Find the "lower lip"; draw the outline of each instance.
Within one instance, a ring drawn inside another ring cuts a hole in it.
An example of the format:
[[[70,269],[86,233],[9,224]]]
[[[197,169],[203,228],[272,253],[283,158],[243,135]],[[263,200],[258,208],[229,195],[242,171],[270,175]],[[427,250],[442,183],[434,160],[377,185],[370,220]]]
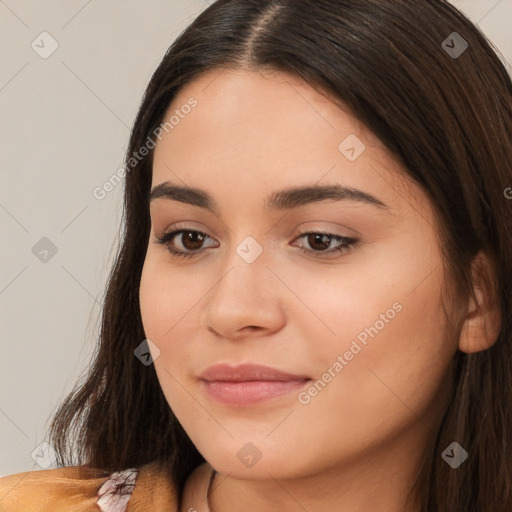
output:
[[[279,381],[254,381],[236,382],[214,381],[202,381],[205,388],[210,397],[223,405],[236,406],[247,406],[263,402],[279,396],[287,395],[302,388],[310,379],[303,380]]]

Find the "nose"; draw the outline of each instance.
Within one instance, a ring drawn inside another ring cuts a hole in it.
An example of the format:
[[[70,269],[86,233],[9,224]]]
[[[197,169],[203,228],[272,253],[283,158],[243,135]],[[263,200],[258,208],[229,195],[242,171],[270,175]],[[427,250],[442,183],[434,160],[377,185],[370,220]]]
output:
[[[286,288],[275,276],[262,258],[251,263],[247,263],[241,259],[234,258],[230,261],[231,265],[220,277],[205,299],[203,312],[201,314],[201,323],[202,327],[219,337],[236,340],[249,336],[263,336],[278,331],[284,325],[285,317],[282,296]]]

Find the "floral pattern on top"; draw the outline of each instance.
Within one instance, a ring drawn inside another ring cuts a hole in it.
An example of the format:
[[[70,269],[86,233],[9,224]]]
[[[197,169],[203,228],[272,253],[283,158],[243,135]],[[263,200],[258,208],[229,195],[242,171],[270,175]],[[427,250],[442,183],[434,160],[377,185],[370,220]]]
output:
[[[112,473],[106,482],[105,481],[99,490],[97,504],[102,512],[126,512],[128,501],[132,494],[138,474],[138,470],[134,468],[124,470]]]

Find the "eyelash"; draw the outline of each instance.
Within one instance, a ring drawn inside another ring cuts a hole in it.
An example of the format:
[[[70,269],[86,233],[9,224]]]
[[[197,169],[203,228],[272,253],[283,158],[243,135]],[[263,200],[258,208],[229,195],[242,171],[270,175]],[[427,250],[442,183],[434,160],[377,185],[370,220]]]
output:
[[[314,231],[312,232],[308,232],[300,233],[297,237],[298,239],[307,235],[326,235],[333,239],[343,242],[341,247],[339,247],[326,251],[316,251],[299,247],[298,248],[304,253],[317,255],[332,254],[337,252],[346,253],[360,246],[360,240],[353,238],[346,237],[323,231]],[[165,233],[155,239],[155,243],[165,246],[172,256],[184,258],[190,258],[200,253],[201,250],[189,253],[173,248],[170,243],[175,236],[184,233],[196,233],[206,237],[210,238],[207,234],[197,230],[187,229],[181,229]]]

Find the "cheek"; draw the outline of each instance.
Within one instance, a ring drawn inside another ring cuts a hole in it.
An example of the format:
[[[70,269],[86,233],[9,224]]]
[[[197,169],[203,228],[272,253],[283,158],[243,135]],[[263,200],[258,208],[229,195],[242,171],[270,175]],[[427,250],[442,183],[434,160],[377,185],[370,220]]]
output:
[[[389,431],[421,415],[434,405],[457,347],[447,339],[447,322],[442,305],[442,266],[432,254],[421,253],[421,246],[417,249],[408,247],[407,258],[397,258],[395,254],[387,254],[356,271],[356,266],[342,266],[327,280],[316,280],[319,286],[311,288],[309,280],[300,280],[295,291],[319,318],[305,311],[293,318],[300,323],[301,339],[308,344],[307,351],[317,382],[303,397],[310,411],[310,418],[320,417],[327,410],[335,423],[357,435],[375,435],[372,425],[378,420]],[[400,254],[406,254],[405,247]]]
[[[174,410],[175,401],[187,396],[183,386],[189,386],[191,376],[196,376],[198,368],[204,367],[202,361],[204,333],[200,332],[200,314],[208,291],[213,285],[207,277],[197,272],[184,272],[175,266],[171,268],[165,256],[148,252],[141,276],[139,295],[141,316],[145,334],[158,348],[160,353],[154,362],[162,390]]]
[[[161,354],[153,361],[160,385],[169,405],[177,416],[189,418],[193,422],[203,419],[190,401],[190,396],[185,390],[188,384],[183,377],[183,373],[190,367],[190,345],[181,341],[187,338],[186,333],[182,330],[189,325],[193,314],[193,306],[197,301],[197,293],[190,285],[190,281],[180,273],[170,269],[164,270],[161,261],[148,253],[142,273],[139,294],[141,316],[145,334],[158,348]]]
[[[447,322],[441,303],[440,291],[434,282],[427,282],[402,300],[403,309],[377,337],[365,363],[372,377],[366,383],[366,394],[380,388],[384,396],[408,416],[422,416],[430,407],[437,408],[439,395],[457,347],[448,337]],[[436,417],[431,415],[426,421],[431,422],[434,428]]]
[[[207,289],[206,285],[202,285],[197,274],[186,272],[182,272],[178,269],[169,267],[161,255],[155,255],[148,252],[141,276],[139,295],[141,315],[146,336],[162,342],[170,341],[176,337],[177,333],[183,330],[187,325],[191,325],[191,319],[194,314],[194,307],[205,294]],[[161,350],[166,348],[160,346]]]
[[[361,438],[370,443],[376,436],[375,425],[380,424],[382,435],[390,434],[404,427],[416,418],[428,415],[428,411],[436,409],[436,401],[456,348],[446,337],[447,324],[441,304],[440,273],[436,271],[418,287],[411,285],[413,280],[405,278],[408,269],[401,267],[401,279],[394,279],[392,269],[388,268],[389,273],[359,287],[353,286],[350,294],[341,294],[331,287],[331,295],[338,294],[338,300],[331,313],[335,319],[331,325],[337,336],[323,336],[324,342],[311,346],[309,352],[314,354],[318,380],[302,398],[308,403],[310,418],[321,417],[323,412],[328,411],[334,425],[341,425],[346,434]],[[318,426],[327,435],[329,426]],[[411,278],[414,274],[417,280],[418,272],[411,272]]]

